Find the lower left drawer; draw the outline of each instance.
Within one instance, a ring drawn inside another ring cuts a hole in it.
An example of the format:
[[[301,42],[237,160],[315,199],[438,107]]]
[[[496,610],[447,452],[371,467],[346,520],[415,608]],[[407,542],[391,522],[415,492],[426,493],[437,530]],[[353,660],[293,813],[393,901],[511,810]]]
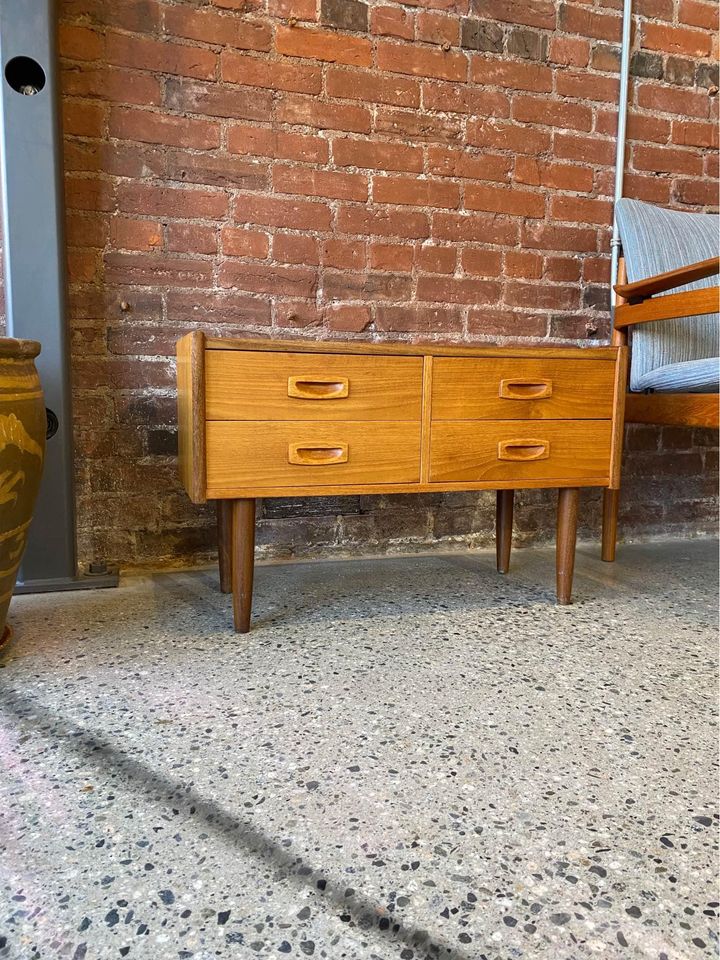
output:
[[[207,493],[209,499],[231,496],[234,490],[328,486],[352,484],[383,484],[420,482],[421,424],[414,421],[388,421],[384,422],[342,421],[321,424],[307,421],[206,421]]]

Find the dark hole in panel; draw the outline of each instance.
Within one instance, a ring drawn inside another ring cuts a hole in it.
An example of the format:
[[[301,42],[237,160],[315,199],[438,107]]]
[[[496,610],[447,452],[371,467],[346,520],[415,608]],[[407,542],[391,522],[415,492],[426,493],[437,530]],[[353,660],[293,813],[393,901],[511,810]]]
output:
[[[8,61],[5,68],[5,77],[10,86],[17,92],[23,95],[31,96],[40,92],[45,85],[46,79],[45,73],[41,65],[35,60],[29,57],[17,56]]]

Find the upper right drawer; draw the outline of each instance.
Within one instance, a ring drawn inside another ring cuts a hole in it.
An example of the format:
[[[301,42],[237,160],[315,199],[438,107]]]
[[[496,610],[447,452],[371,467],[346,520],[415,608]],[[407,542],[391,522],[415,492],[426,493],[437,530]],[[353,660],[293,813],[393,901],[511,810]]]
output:
[[[610,419],[612,415],[615,371],[615,362],[608,360],[505,358],[479,359],[452,357],[437,357],[433,360],[432,391],[432,419],[437,420],[487,419]]]

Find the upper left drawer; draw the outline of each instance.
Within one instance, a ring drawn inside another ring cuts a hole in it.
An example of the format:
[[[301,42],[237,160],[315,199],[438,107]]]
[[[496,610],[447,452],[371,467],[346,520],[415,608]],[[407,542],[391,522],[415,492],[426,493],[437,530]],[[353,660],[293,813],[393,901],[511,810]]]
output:
[[[206,420],[302,420],[306,421],[359,420],[421,420],[423,358],[222,350],[205,350]]]

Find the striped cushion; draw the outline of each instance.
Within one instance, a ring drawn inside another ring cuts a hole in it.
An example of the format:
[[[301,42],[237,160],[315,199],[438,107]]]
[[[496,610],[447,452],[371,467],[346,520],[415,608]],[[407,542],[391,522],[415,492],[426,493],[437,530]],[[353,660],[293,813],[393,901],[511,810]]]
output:
[[[705,393],[717,393],[720,386],[720,358],[715,357],[667,365],[648,372],[638,379],[638,390],[651,390],[660,392]]]
[[[616,214],[629,283],[718,256],[720,250],[719,232],[720,219],[717,215],[688,213],[669,210],[636,200],[620,199],[616,205]],[[714,314],[697,317],[683,318],[639,325],[632,330],[630,390],[647,390],[646,376],[659,369],[691,361],[718,357],[720,353],[719,337],[720,315]],[[714,276],[672,290],[667,293],[718,286],[718,277]],[[657,384],[665,382],[661,376]],[[654,389],[668,389],[658,385]]]

